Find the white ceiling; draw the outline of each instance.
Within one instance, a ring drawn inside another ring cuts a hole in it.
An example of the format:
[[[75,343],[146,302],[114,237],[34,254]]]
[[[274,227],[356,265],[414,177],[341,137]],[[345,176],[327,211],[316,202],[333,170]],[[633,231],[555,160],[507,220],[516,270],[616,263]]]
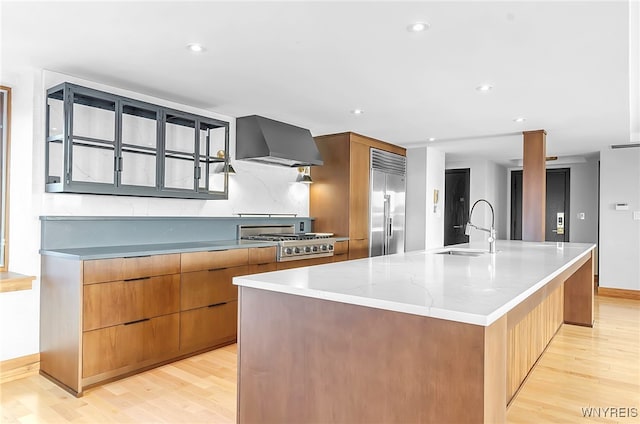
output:
[[[421,2],[252,2],[176,1],[154,2],[4,2],[0,3],[2,63],[31,65],[234,116],[257,114],[309,128],[313,135],[352,131],[408,147],[426,144],[429,137],[437,138],[434,144],[455,158],[471,156],[491,158],[503,163],[521,157],[522,130],[547,130],[547,154],[559,156],[589,154],[611,144],[629,143],[638,127],[638,86],[630,83],[630,71],[638,77],[637,56],[630,61],[629,4],[625,1],[523,2],[519,1]],[[422,33],[409,33],[405,27],[414,21],[428,21],[432,28]],[[195,41],[207,47],[204,54],[194,54],[184,47]],[[480,94],[474,89],[485,82],[495,86],[490,94]],[[357,107],[366,111],[359,117],[349,112]],[[528,118],[523,124],[513,121],[518,115]]]

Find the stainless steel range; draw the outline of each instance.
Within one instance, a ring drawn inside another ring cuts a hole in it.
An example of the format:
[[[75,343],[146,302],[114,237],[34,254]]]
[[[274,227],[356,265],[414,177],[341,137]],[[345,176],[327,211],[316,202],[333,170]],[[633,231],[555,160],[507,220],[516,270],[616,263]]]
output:
[[[296,233],[293,225],[285,225],[281,226],[238,226],[239,238],[246,240],[267,241],[278,242],[277,261],[280,262],[312,258],[333,256],[335,240],[332,233]]]

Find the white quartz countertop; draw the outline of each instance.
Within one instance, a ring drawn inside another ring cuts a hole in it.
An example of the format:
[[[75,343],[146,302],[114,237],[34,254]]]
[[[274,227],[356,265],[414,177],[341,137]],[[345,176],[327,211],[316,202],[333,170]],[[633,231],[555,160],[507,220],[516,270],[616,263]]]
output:
[[[462,256],[437,254],[447,248],[397,254],[238,277],[233,279],[235,285],[346,303],[485,326],[490,325],[592,250],[596,245],[580,243],[530,242],[498,240],[496,255],[485,253],[478,256]],[[448,248],[476,250],[488,249],[485,245],[455,245]]]

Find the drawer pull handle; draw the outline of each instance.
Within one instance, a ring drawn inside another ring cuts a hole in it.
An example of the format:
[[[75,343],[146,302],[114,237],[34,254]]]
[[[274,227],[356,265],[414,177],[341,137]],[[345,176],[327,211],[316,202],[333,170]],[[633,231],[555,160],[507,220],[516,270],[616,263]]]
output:
[[[216,271],[223,270],[227,269],[227,267],[223,267],[221,268],[211,268],[207,270],[210,272]]]
[[[132,259],[145,258],[153,256],[151,255],[142,255],[138,256],[133,256],[125,258],[126,259]]]
[[[149,318],[145,318],[143,319],[137,320],[125,323],[122,325],[130,325],[142,322],[148,321],[151,319]]]
[[[228,302],[220,302],[222,303],[217,303],[206,306],[209,308],[211,308],[224,305]]]
[[[138,277],[140,278],[136,278],[126,279],[123,281],[127,282],[136,281],[147,280],[151,278],[152,277]]]
[[[208,252],[220,252],[227,251],[230,249],[217,249],[213,250],[209,250]]]

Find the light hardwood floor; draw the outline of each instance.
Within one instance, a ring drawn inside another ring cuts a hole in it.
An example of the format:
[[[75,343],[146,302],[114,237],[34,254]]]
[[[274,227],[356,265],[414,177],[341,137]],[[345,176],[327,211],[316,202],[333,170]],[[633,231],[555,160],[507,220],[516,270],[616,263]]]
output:
[[[507,417],[509,423],[574,422],[610,422],[633,423],[640,422],[640,301],[600,297],[596,297],[596,323],[593,329],[566,325],[562,326],[508,410]],[[236,397],[236,344],[193,357],[87,391],[84,397],[77,399],[40,376],[34,376],[0,385],[1,423],[57,423],[61,422],[90,423],[145,423],[160,422],[183,423],[231,423],[235,421]],[[635,408],[639,415],[635,417],[604,418],[602,410],[600,418],[583,419],[582,407],[605,408]]]

